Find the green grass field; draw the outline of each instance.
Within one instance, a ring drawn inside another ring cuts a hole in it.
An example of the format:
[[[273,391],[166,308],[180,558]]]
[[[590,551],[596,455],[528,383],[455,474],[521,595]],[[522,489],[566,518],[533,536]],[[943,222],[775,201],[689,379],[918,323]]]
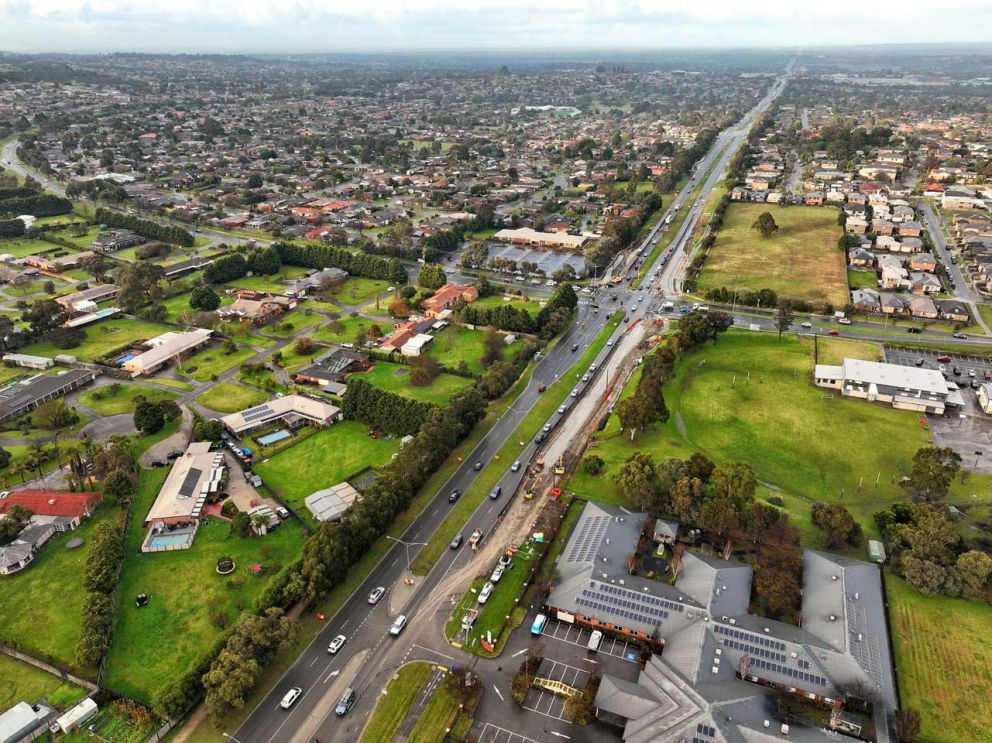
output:
[[[768,287],[780,296],[816,302],[830,302],[839,308],[848,302],[847,276],[844,252],[836,246],[841,229],[836,223],[837,213],[835,209],[795,206],[787,208],[770,207],[766,205],[733,203],[728,210],[714,246],[706,260],[699,278],[699,287],[757,290]],[[771,213],[780,228],[766,240],[751,226],[760,214],[766,211]]]
[[[409,743],[433,743],[444,740],[448,730],[452,729],[459,712],[461,702],[447,689],[447,684],[443,681],[435,687],[425,707],[421,710],[409,737],[405,740]],[[450,684],[452,679],[445,679]]]
[[[844,358],[850,358],[871,361],[881,361],[882,345],[873,342],[834,338],[825,339],[821,336],[818,340],[817,362],[821,364],[834,365],[841,365]]]
[[[80,395],[80,402],[87,407],[102,415],[107,416],[125,413],[133,413],[136,398],[143,397],[150,402],[176,399],[178,395],[167,390],[143,386],[133,383],[121,383],[121,388],[115,395],[111,391],[109,385],[88,389]]]
[[[301,267],[283,265],[278,273],[270,275],[260,275],[240,278],[229,282],[230,286],[246,289],[282,294],[286,289],[289,281],[301,278],[306,274],[308,269]]]
[[[122,572],[112,647],[106,658],[103,683],[111,689],[146,702],[169,682],[188,670],[215,641],[219,631],[211,618],[222,613],[232,624],[245,607],[250,607],[270,578],[299,552],[304,540],[299,528],[290,523],[282,526],[263,538],[244,539],[231,535],[227,521],[211,517],[200,528],[191,549],[159,553],[140,553],[139,548],[145,534],[142,522],[168,472],[167,468],[142,471],[139,491],[134,500],[134,515],[128,528],[126,555]],[[231,556],[238,568],[232,576],[222,577],[216,573],[216,559],[222,555]],[[266,565],[266,572],[256,579],[246,569],[256,560]],[[136,608],[133,598],[140,593],[147,593],[151,600],[145,608]]]
[[[381,743],[392,740],[398,732],[408,713],[432,673],[432,664],[422,661],[415,661],[399,668],[387,685],[385,694],[380,696],[361,739],[361,743]]]
[[[940,596],[925,597],[899,578],[887,573],[886,585],[889,602],[889,618],[902,704],[919,710],[922,717],[921,740],[937,743],[956,743],[960,741],[992,742],[992,707],[987,703],[992,690],[992,635],[988,632],[992,619],[992,608],[984,603]]]
[[[179,372],[201,382],[210,381],[214,375],[218,375],[242,363],[253,356],[257,352],[252,349],[244,347],[239,347],[233,353],[227,354],[221,346],[213,346],[199,352],[185,361],[179,369]]]
[[[0,639],[40,659],[52,658],[58,663],[76,670],[82,676],[95,677],[96,669],[79,668],[74,659],[74,650],[81,628],[82,610],[86,592],[82,585],[83,572],[91,547],[90,537],[97,524],[122,518],[118,508],[102,507],[75,531],[56,535],[45,544],[33,563],[21,572],[0,579]],[[74,536],[84,538],[84,545],[74,550],[66,550],[65,543]]]
[[[457,368],[462,360],[466,363],[470,371],[481,375],[484,371],[481,361],[484,351],[483,341],[484,331],[482,330],[451,326],[437,335],[434,342],[427,351],[426,355],[434,357],[438,362],[447,367]],[[512,345],[509,349],[514,350]]]
[[[220,413],[234,413],[256,406],[269,399],[270,395],[261,391],[231,382],[223,382],[214,386],[197,397],[196,401],[203,406]]]
[[[862,289],[866,288],[873,289],[878,289],[878,280],[874,271],[865,271],[848,269],[846,273],[849,286],[852,289]]]
[[[358,305],[372,300],[379,295],[384,295],[390,285],[388,281],[356,277],[349,277],[343,284],[333,287],[321,294],[338,305]],[[383,297],[382,305],[388,305],[388,301]]]
[[[0,678],[4,679],[0,687],[0,710],[6,710],[23,701],[33,705],[44,698],[59,710],[64,710],[81,700],[87,692],[82,688],[61,680],[55,676],[9,656],[0,654]]]
[[[473,380],[455,375],[442,374],[427,386],[414,386],[409,379],[411,369],[407,366],[378,360],[370,371],[355,375],[351,377],[364,379],[380,388],[400,395],[407,398],[436,404],[440,406],[446,405],[455,393],[472,385]]]
[[[81,361],[93,361],[104,356],[114,350],[136,342],[152,338],[170,330],[167,326],[136,319],[120,317],[98,322],[82,329],[86,337],[83,343],[76,348],[65,350],[58,348],[48,341],[39,342],[22,349],[21,353],[50,357],[60,354],[68,354],[76,356]]]
[[[184,293],[169,298],[163,302],[168,311],[167,318],[170,322],[179,323],[185,323],[187,318],[194,316],[198,311],[189,306],[190,293]],[[234,297],[227,295],[221,294],[221,307],[228,306],[234,302]]]
[[[368,427],[355,421],[343,421],[306,438],[299,443],[281,451],[269,458],[256,462],[254,470],[272,490],[301,515],[310,515],[304,504],[305,497],[318,490],[336,485],[367,467],[383,466],[399,448],[399,439],[372,439],[367,435]]]
[[[388,335],[394,327],[388,320],[373,320],[363,317],[353,317],[345,316],[335,321],[327,321],[311,333],[312,337],[318,340],[336,343],[354,343],[359,331],[363,331],[374,324],[378,326],[384,335]],[[339,323],[341,328],[335,330]]]
[[[612,416],[605,430],[596,435],[587,452],[601,456],[607,462],[606,472],[593,478],[578,469],[569,488],[586,498],[622,502],[628,500],[611,478],[634,451],[648,451],[658,460],[669,457],[685,458],[700,450],[716,462],[742,460],[750,462],[759,479],[808,500],[841,501],[867,525],[871,512],[906,495],[892,480],[908,474],[913,453],[931,440],[927,429],[919,425],[916,414],[827,394],[811,382],[812,349],[794,336],[730,331],[716,342],[686,355],[663,390],[672,416],[666,423],[636,434],[634,441],[620,432],[617,417]],[[865,488],[859,495],[856,489],[862,476]],[[876,489],[873,482],[880,472],[880,483]],[[633,392],[632,383],[624,394]]]
[[[265,327],[263,332],[272,335],[280,337],[289,337],[304,328],[310,327],[323,321],[326,318],[320,314],[297,310],[286,314],[268,326]]]
[[[506,306],[512,306],[516,308],[521,308],[527,311],[532,317],[536,317],[540,311],[542,303],[536,300],[523,298],[514,297],[508,300],[504,295],[495,295],[479,299],[472,303],[475,308],[492,308]]]

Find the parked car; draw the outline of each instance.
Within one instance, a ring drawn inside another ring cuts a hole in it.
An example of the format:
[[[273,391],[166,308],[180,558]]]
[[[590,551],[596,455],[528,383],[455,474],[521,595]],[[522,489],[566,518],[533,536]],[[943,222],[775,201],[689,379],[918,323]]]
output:
[[[986,369],[983,373],[984,378],[987,380],[992,380],[992,371]]]
[[[335,637],[330,643],[328,647],[328,654],[336,654],[341,648],[345,643],[347,639],[345,635],[342,634]]]
[[[801,323],[801,328],[805,328],[808,329],[812,328],[812,324],[809,322],[805,322]]]
[[[579,348],[579,344],[576,343],[571,346],[571,350],[572,352],[576,352],[578,349]]]
[[[559,414],[563,414],[567,411],[565,410],[567,409],[565,405],[563,405],[558,408],[558,412]]]
[[[477,602],[481,604],[486,603],[492,592],[494,588],[494,584],[490,582],[486,582],[482,588],[477,598]]]
[[[340,717],[345,715],[354,705],[357,699],[357,694],[351,687],[347,687],[342,696],[339,700],[335,709],[335,714]]]
[[[454,503],[459,499],[462,494],[461,490],[456,488],[452,490],[448,497],[449,503]]]
[[[280,703],[280,708],[289,710],[302,693],[302,689],[298,687],[293,687],[285,694]]]
[[[509,566],[512,561],[512,556],[508,554],[504,553],[499,559],[498,564],[504,567]]]
[[[590,377],[589,376],[588,374],[584,374],[581,379],[582,382],[588,382]]]
[[[945,354],[942,354],[937,356],[937,361],[939,362],[946,363],[951,361],[951,357],[950,356]]]
[[[505,570],[503,566],[497,565],[490,577],[490,582],[497,583],[501,578]]]
[[[380,601],[384,594],[386,589],[382,586],[376,586],[370,593],[368,597],[368,603],[374,605]]]
[[[915,361],[915,365],[918,367],[922,367],[924,363],[924,358],[920,358]]]
[[[452,540],[449,546],[453,550],[457,550],[462,544],[464,540],[462,534],[457,534]]]
[[[538,392],[541,393],[545,392],[547,388],[545,384],[544,386],[543,384],[538,387]]]
[[[591,651],[598,651],[603,638],[603,633],[599,630],[594,630],[591,634],[586,648]]]
[[[974,378],[976,375],[976,371],[973,369],[969,369],[968,373],[969,377]]]
[[[943,364],[939,364],[938,367],[938,371],[943,374],[946,374],[946,368]]]
[[[570,394],[570,396],[574,398],[578,396],[579,391],[578,388],[574,388]]]
[[[389,629],[389,634],[395,637],[399,635],[403,630],[407,622],[407,618],[406,615],[398,615]]]

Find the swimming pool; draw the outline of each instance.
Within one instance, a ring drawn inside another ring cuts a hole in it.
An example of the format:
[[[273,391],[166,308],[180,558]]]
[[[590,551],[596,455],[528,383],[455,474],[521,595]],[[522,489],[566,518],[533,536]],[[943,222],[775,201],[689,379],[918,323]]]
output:
[[[283,429],[257,438],[258,443],[264,446],[267,446],[290,437],[291,433],[287,429]]]
[[[182,546],[188,546],[192,543],[193,533],[187,531],[182,533],[167,533],[152,536],[149,540],[147,546],[150,550],[176,548]]]
[[[128,351],[114,359],[113,362],[119,364],[123,364],[137,357],[141,352]]]

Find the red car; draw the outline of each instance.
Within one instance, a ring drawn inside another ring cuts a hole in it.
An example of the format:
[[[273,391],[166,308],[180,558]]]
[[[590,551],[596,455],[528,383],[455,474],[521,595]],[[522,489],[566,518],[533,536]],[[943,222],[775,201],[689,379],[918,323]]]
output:
[[[546,391],[546,385],[540,385],[537,392],[542,393]]]
[[[943,354],[938,356],[937,357],[937,361],[941,363],[947,363],[951,361],[951,357],[949,355]]]
[[[836,336],[840,334],[838,329],[834,328],[829,330],[828,333],[830,335]]]

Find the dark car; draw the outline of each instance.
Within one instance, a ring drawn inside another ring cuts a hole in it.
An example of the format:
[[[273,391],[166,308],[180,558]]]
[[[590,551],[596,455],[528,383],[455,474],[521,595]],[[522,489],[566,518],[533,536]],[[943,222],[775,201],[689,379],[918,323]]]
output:
[[[449,495],[448,499],[450,503],[456,502],[462,494],[462,491],[458,489],[453,489]]]
[[[483,463],[482,461],[478,461],[474,466],[474,470],[476,471],[480,471],[483,467]]]
[[[501,486],[497,485],[491,490],[489,495],[490,499],[496,499],[500,496],[502,491]]]
[[[908,333],[916,334],[920,334],[922,333],[922,329],[918,327],[908,327],[907,330]]]
[[[546,385],[543,384],[538,387],[538,392],[541,393],[545,392],[547,388]]]
[[[463,537],[460,533],[454,537],[450,543],[450,549],[456,550],[462,545],[463,541]]]
[[[580,345],[576,343],[571,346],[571,351],[574,352],[578,350],[579,346]]]
[[[924,363],[924,359],[920,358],[915,361],[915,365],[918,367],[922,367]]]
[[[183,452],[178,450],[167,453],[167,460],[174,460],[182,456]]]
[[[960,367],[955,365],[952,370],[954,375],[958,375],[958,377],[961,373],[961,369]]]

